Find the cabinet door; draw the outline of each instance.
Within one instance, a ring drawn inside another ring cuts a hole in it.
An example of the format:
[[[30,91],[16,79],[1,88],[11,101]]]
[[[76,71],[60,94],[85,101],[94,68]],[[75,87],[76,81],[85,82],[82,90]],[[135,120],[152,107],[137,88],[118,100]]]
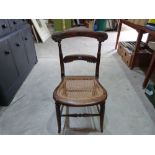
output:
[[[17,19],[9,19],[8,22],[9,22],[10,30],[13,31],[17,30],[18,28],[19,23]]]
[[[18,19],[19,24],[20,26],[26,24],[27,23],[26,19]]]
[[[15,61],[19,74],[22,74],[27,69],[28,65],[28,60],[25,49],[24,48],[23,42],[22,39],[20,31],[19,33],[17,33],[9,38],[9,43],[11,47]]]
[[[29,63],[30,65],[34,65],[36,63],[37,59],[36,52],[34,44],[34,41],[32,37],[31,29],[29,28],[25,29],[24,29],[22,33],[22,36],[24,44],[28,58]]]
[[[9,25],[8,21],[4,19],[0,19],[0,36],[3,36],[9,33],[10,31]]]
[[[0,84],[3,89],[3,90],[8,91],[16,80],[18,76],[17,68],[16,67],[13,57],[13,55],[10,48],[9,48],[7,40],[3,41],[0,41]]]

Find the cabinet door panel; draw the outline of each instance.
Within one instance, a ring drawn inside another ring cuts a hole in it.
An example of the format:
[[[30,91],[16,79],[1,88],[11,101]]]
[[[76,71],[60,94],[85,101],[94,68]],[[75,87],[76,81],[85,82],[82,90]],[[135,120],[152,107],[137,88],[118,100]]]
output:
[[[19,23],[17,19],[11,19],[9,20],[8,20],[11,32],[12,31],[14,31],[18,29],[18,25]]]
[[[10,27],[11,31],[13,31],[17,30],[22,27],[22,25],[26,24],[27,23],[25,19],[11,19],[9,20],[8,20]]]
[[[8,45],[8,44],[7,40],[0,42],[0,81],[2,88],[6,91],[10,88],[16,79],[17,79],[18,75],[17,69],[14,61],[12,53]]]
[[[20,75],[21,74],[27,69],[28,64],[28,60],[25,49],[24,48],[24,47],[21,35],[19,34],[21,33],[18,33],[14,35],[9,38],[9,43],[11,47],[13,54],[16,64],[17,67]]]
[[[34,43],[34,41],[32,37],[31,29],[29,28],[27,29],[25,29],[22,33],[22,39],[23,37],[24,44],[28,58],[29,64],[32,65],[36,63],[37,59],[35,48]]]
[[[27,23],[26,19],[18,19],[18,22],[20,26],[21,26]]]
[[[0,19],[0,36],[4,36],[4,35],[9,33],[10,31],[9,25],[7,20],[3,19]]]

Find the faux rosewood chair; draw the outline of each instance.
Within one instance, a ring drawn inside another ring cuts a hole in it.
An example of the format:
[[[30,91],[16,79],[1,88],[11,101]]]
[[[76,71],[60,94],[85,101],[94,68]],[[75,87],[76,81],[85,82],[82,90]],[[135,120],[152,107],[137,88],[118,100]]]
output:
[[[106,33],[104,32],[82,31],[68,30],[68,31],[53,33],[52,38],[53,40],[58,43],[59,53],[61,72],[61,76],[62,80],[61,82],[54,91],[53,96],[53,97],[55,101],[56,108],[56,112],[58,127],[58,133],[62,132],[61,131],[61,117],[81,117],[96,116],[100,116],[100,124],[101,132],[103,132],[103,125],[105,106],[105,102],[107,97],[107,93],[106,91],[101,85],[98,80],[99,76],[100,54],[101,56],[101,45],[108,37]],[[64,57],[63,56],[61,45],[61,41],[66,38],[70,38],[72,37],[87,37],[94,38],[98,40],[98,47],[97,56],[78,54],[80,55],[68,55]],[[65,76],[64,63],[68,63],[76,60],[83,60],[92,63],[96,63],[96,71],[94,76]],[[64,106],[71,107],[81,107],[92,106],[96,106],[98,113],[96,114],[87,113],[81,114],[64,114],[62,113],[63,109]]]

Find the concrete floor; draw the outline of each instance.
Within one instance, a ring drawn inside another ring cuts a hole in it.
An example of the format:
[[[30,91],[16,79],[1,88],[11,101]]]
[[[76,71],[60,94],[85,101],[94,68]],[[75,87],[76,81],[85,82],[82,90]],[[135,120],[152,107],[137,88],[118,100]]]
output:
[[[100,81],[107,90],[108,92],[108,98],[106,104],[104,126],[104,130],[103,134],[107,135],[124,134],[155,134],[155,110],[144,94],[144,90],[142,88],[142,83],[144,79],[144,73],[137,68],[131,70],[124,64],[114,48],[116,37],[116,32],[108,32],[109,37],[108,40],[103,43],[100,70]],[[7,107],[0,107],[0,134],[22,134],[20,135],[29,134],[43,134],[41,135],[49,134],[57,134],[57,126],[54,101],[52,95],[54,89],[60,81],[60,70],[58,52],[57,44],[50,39],[49,39],[44,43],[35,44],[38,57],[38,62],[33,69],[17,93],[11,104]],[[62,128],[63,130],[61,134],[100,134],[99,121],[98,117],[92,118],[80,118],[62,119]],[[95,40],[86,38],[80,38],[67,39],[63,41],[63,46],[65,53],[78,52],[80,53],[87,52],[95,55],[97,45]],[[76,62],[66,66],[66,74],[74,74],[78,73],[86,75],[93,74],[94,65],[83,62]],[[137,35],[135,31],[127,30],[122,31],[120,40],[135,40]],[[73,108],[69,111],[75,111],[73,110],[92,112],[96,110],[93,108],[79,108],[73,109]],[[144,40],[147,38],[144,35]]]

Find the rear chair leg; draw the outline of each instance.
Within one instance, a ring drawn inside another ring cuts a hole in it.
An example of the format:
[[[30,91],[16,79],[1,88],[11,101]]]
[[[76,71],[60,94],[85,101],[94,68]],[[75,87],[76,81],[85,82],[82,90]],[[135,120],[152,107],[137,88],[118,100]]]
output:
[[[70,125],[70,121],[69,117],[66,117],[66,126],[68,129]],[[69,106],[67,106],[66,109],[66,114],[69,115]]]
[[[57,119],[58,129],[58,133],[62,132],[61,131],[61,115],[60,108],[60,104],[57,103],[55,104],[56,108],[56,113]]]
[[[101,132],[103,132],[103,126],[104,116],[105,108],[105,104],[104,103],[100,105],[100,124]]]

